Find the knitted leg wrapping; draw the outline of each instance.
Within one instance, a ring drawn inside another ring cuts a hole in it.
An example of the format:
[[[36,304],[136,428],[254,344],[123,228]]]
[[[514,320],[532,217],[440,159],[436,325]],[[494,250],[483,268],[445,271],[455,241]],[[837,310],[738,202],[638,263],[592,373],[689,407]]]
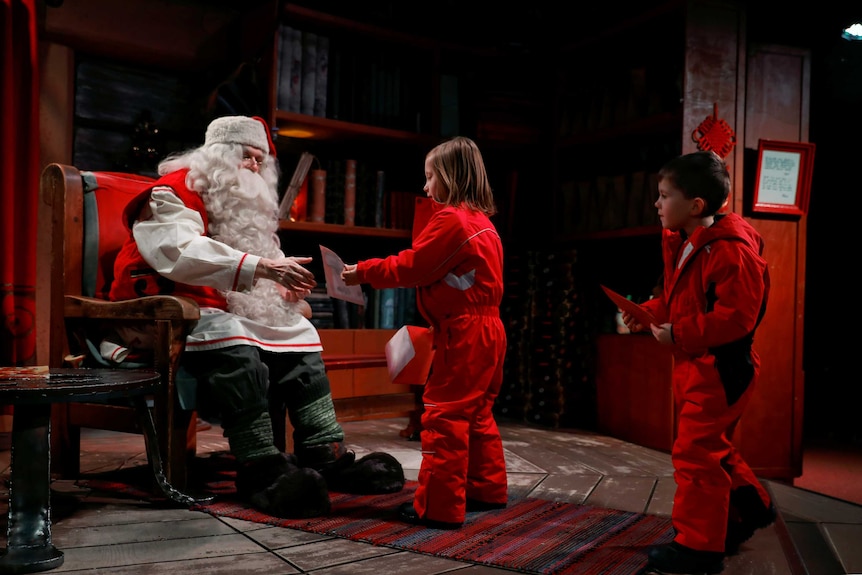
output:
[[[290,410],[290,416],[298,435],[301,439],[302,447],[305,447],[343,441],[343,431],[336,419],[336,415],[331,396],[328,394],[310,401],[304,405]]]
[[[248,425],[235,427],[230,430],[225,430],[225,435],[229,442],[231,452],[240,463],[266,456],[279,454],[278,450],[274,445],[272,426],[269,414],[264,412]]]

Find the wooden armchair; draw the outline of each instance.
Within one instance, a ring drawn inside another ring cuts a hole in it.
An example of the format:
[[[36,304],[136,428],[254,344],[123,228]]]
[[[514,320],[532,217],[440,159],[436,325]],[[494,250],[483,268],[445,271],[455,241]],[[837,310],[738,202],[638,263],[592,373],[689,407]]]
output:
[[[196,413],[181,408],[176,387],[179,360],[185,346],[186,336],[200,316],[197,304],[185,298],[169,296],[146,297],[122,302],[110,302],[106,300],[113,274],[113,262],[127,232],[122,222],[122,211],[129,200],[148,187],[153,180],[144,176],[105,172],[82,172],[71,166],[50,163],[42,172],[40,186],[41,198],[51,209],[52,235],[50,318],[50,366],[59,367],[75,362],[98,367],[98,352],[92,348],[116,326],[136,326],[153,335],[152,354],[145,361],[161,374],[161,385],[151,399],[159,447],[167,480],[178,489],[185,489],[188,477],[187,467],[196,450]],[[132,406],[101,403],[54,404],[52,413],[51,454],[52,472],[61,477],[76,477],[80,469],[80,428],[85,427],[133,433],[144,433]]]

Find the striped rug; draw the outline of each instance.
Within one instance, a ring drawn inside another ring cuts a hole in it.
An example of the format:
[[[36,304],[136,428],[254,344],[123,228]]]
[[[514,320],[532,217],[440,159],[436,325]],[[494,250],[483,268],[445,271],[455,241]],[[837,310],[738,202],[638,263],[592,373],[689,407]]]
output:
[[[411,500],[417,484],[408,480],[404,490],[395,494],[367,496],[331,493],[332,513],[326,517],[307,519],[281,519],[264,514],[233,501],[222,499],[196,508],[210,514],[344,538],[403,550],[534,574],[609,575],[634,575],[646,564],[646,554],[650,546],[671,541],[674,536],[669,519],[636,513],[582,505],[529,498],[514,499],[504,510],[468,513],[463,528],[456,530],[438,530],[406,524],[397,519],[395,511],[400,504]]]

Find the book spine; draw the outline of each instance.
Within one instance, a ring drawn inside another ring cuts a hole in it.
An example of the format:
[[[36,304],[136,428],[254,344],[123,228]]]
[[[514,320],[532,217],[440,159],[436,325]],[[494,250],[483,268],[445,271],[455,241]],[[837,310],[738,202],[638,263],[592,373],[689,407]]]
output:
[[[344,176],[345,164],[344,160],[338,159],[331,159],[327,161],[327,173],[326,195],[325,222],[333,224],[343,224],[344,212]]]
[[[291,28],[289,40],[291,44],[290,55],[291,53],[290,78],[290,95],[288,101],[289,106],[288,111],[299,114],[301,103],[302,75],[302,32],[295,28]]]
[[[307,220],[308,216],[308,179],[306,176],[301,185],[294,201],[290,209],[290,220],[298,222]]]
[[[374,226],[380,228],[384,227],[384,222],[385,208],[384,204],[385,196],[385,173],[381,170],[376,171],[375,192],[375,213]]]
[[[317,54],[317,35],[309,32],[302,32],[302,67],[301,90],[300,113],[308,115],[314,115],[314,109],[316,86]]]
[[[313,110],[314,116],[326,117],[327,107],[327,89],[329,58],[329,38],[321,35],[317,37],[317,62],[315,80],[316,83]]]
[[[440,78],[440,96],[441,100],[440,107],[440,135],[446,137],[451,137],[460,133],[459,120],[459,104],[458,77],[450,74],[442,74]]]
[[[366,315],[366,327],[370,329],[376,329],[380,328],[380,301],[381,297],[380,290],[373,289],[369,291],[367,307],[369,311]]]
[[[346,300],[332,298],[334,313],[333,317],[335,328],[340,329],[345,329],[350,328],[349,306],[355,305],[353,304],[349,304]]]
[[[395,301],[394,327],[399,328],[405,324],[405,313],[407,300],[406,299],[406,292],[411,288],[396,288]]]
[[[396,290],[399,288],[384,288],[379,291],[379,297],[380,301],[379,306],[380,314],[379,327],[383,329],[393,329],[396,327],[395,323],[396,319]]]
[[[318,169],[311,171],[310,200],[309,221],[316,222],[324,222],[326,205],[325,195],[326,177],[326,170]]]
[[[343,71],[342,63],[343,59],[341,47],[334,39],[330,45],[330,53],[328,65],[327,94],[327,111],[326,116],[335,119],[342,119],[343,117],[341,86]]]
[[[344,225],[350,226],[355,225],[356,203],[356,169],[357,167],[356,160],[346,159],[345,169],[344,202]]]
[[[279,31],[279,53],[278,76],[278,86],[277,107],[281,110],[289,110],[290,105],[291,85],[291,69],[293,58],[291,51],[293,45],[292,41],[291,28],[285,25],[281,25]]]
[[[359,226],[374,227],[374,218],[373,195],[375,193],[373,180],[374,172],[368,168],[367,162],[357,161],[356,176],[355,224]]]

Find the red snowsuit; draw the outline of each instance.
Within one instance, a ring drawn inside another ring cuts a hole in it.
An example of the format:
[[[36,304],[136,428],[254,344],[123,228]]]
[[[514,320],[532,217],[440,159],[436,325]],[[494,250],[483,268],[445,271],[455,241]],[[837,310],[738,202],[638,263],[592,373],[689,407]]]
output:
[[[654,315],[659,323],[671,322],[674,348],[673,391],[678,428],[672,451],[676,488],[672,517],[678,543],[697,550],[724,552],[731,490],[748,484],[755,488],[766,506],[770,504],[769,496],[731,442],[730,437],[754,389],[760,366],[759,356],[752,348],[754,332],[765,310],[769,287],[768,265],[762,257],[763,242],[758,232],[738,214],[717,215],[711,228],[699,228],[687,239],[679,232],[663,231],[662,247],[664,268],[662,295],[644,304]]]
[[[506,335],[499,311],[503,293],[503,252],[499,235],[486,215],[466,208],[444,207],[437,210],[413,242],[412,248],[386,258],[360,261],[356,268],[359,281],[377,287],[416,287],[418,310],[433,328],[435,351],[431,374],[424,388],[421,442],[423,456],[414,501],[414,509],[424,519],[460,524],[465,519],[465,499],[469,498],[491,503],[505,503],[507,499],[507,477],[502,442],[492,409],[502,383],[502,372],[506,346]]]

